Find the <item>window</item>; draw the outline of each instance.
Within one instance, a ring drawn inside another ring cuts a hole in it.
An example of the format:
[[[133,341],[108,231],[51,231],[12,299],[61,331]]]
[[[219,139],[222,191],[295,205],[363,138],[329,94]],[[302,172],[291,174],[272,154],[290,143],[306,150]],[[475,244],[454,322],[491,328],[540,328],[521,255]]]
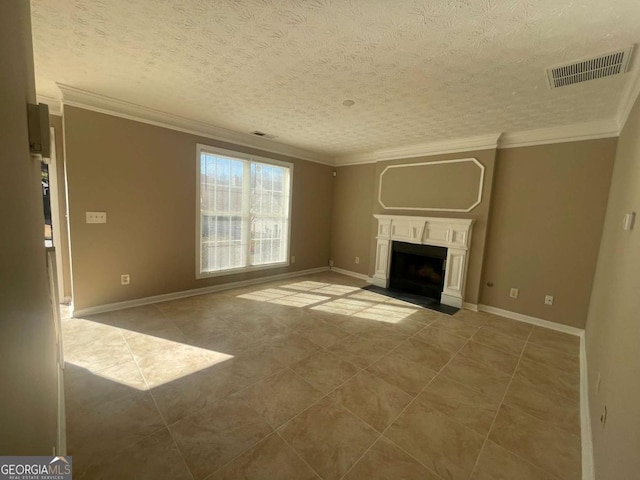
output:
[[[266,268],[281,265],[288,265],[291,181],[293,165],[264,158],[198,145],[197,168],[198,213],[197,218],[197,278],[261,268]]]

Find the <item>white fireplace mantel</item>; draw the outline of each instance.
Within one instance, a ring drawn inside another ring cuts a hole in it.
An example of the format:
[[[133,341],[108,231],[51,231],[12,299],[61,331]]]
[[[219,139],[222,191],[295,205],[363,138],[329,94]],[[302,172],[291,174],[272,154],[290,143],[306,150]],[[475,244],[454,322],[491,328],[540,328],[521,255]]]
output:
[[[391,259],[391,242],[396,241],[417,244],[446,247],[447,251],[444,287],[440,303],[460,308],[462,307],[467,273],[468,255],[471,239],[472,227],[474,220],[470,219],[390,215],[374,215],[378,222],[375,271],[373,279],[374,284],[384,288],[388,288]]]

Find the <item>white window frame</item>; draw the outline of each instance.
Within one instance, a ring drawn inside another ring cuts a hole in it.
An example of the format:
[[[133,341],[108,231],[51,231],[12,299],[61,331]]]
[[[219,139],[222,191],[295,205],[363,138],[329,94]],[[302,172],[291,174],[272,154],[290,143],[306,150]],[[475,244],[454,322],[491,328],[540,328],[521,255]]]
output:
[[[286,267],[290,265],[290,255],[292,212],[292,203],[294,168],[294,164],[274,159],[211,146],[203,144],[196,144],[196,217],[195,240],[196,254],[195,258],[196,274],[196,279],[201,279],[222,276],[231,275],[239,273]],[[201,271],[201,265],[202,247],[201,243],[202,235],[202,228],[200,204],[201,200],[201,155],[203,152],[215,155],[219,155],[240,160],[251,161],[288,168],[289,170],[289,189],[288,228],[286,242],[286,261],[261,265],[232,268],[210,272],[205,272]]]

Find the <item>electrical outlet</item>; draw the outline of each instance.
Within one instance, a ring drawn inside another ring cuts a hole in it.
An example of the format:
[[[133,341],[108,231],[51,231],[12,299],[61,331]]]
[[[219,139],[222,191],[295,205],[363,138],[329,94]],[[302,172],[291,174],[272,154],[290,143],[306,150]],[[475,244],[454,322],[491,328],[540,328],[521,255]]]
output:
[[[334,262],[333,260],[329,260],[329,266],[332,267],[334,266]]]
[[[545,304],[548,305],[553,305],[554,299],[555,298],[551,295],[546,295],[544,301]]]
[[[86,223],[107,223],[107,216],[106,212],[86,212]]]
[[[358,264],[360,263],[360,260],[358,256],[356,256],[355,259],[355,263]]]
[[[128,274],[122,274],[121,277],[121,285],[129,285],[130,283],[130,275]]]
[[[517,299],[519,295],[519,290],[516,288],[512,288],[511,287],[509,296],[512,298]]]
[[[296,259],[295,255],[292,255],[291,258],[291,262],[293,265],[296,261]]]

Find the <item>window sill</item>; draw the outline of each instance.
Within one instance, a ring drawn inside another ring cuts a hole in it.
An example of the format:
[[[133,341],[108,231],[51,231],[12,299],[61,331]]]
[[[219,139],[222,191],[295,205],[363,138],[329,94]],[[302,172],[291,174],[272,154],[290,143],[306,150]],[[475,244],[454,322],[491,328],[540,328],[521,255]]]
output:
[[[279,268],[290,266],[290,262],[286,261],[284,262],[267,264],[263,265],[244,267],[210,272],[196,272],[196,279],[203,279],[224,276],[228,276],[243,273]]]

